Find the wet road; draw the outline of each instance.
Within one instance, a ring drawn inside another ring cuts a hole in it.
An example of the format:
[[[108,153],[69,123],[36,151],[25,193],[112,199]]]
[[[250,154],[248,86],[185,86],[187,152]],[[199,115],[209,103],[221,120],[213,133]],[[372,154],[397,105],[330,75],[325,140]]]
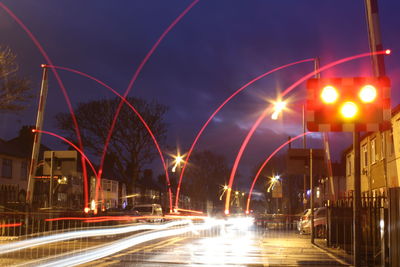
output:
[[[153,266],[347,266],[343,261],[310,244],[309,237],[300,235],[294,232],[280,231],[273,231],[256,229],[242,230],[227,228],[218,235],[205,237],[191,235],[176,237],[132,248],[116,254],[81,266],[142,266],[146,267]]]

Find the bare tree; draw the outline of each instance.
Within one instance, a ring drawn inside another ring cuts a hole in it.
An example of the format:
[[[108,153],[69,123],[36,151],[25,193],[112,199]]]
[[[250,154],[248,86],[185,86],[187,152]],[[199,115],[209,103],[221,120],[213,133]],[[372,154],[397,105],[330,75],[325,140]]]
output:
[[[8,48],[0,47],[0,112],[4,113],[7,112],[14,112],[22,110],[26,107],[25,103],[32,98],[32,94],[30,94],[31,89],[29,85],[29,81],[25,78],[21,78],[17,76],[18,66],[16,62],[16,55]]]
[[[140,172],[146,164],[151,163],[156,156],[156,152],[154,144],[148,132],[130,108],[124,105],[119,116],[107,151],[107,155],[105,165],[112,169],[111,172],[117,176],[122,180],[126,181],[130,190],[136,181]],[[107,135],[120,100],[119,98],[93,101],[79,104],[75,111],[76,118],[81,131],[82,138],[85,150],[90,152],[96,156],[100,156],[103,150]],[[164,105],[135,98],[129,97],[127,99],[140,113],[149,126],[158,141],[162,143],[165,141],[167,125],[163,122],[163,117],[167,109]],[[76,140],[72,120],[69,113],[59,113],[56,116],[57,126],[64,131],[72,140]]]
[[[195,153],[191,157],[190,164],[187,168],[186,177],[184,183],[184,188],[185,194],[189,195],[198,205],[196,208],[202,209],[201,205],[204,205],[206,200],[214,202],[214,206],[220,206],[222,203],[219,198],[223,187],[226,184],[229,177],[229,168],[227,165],[225,157],[207,150]]]

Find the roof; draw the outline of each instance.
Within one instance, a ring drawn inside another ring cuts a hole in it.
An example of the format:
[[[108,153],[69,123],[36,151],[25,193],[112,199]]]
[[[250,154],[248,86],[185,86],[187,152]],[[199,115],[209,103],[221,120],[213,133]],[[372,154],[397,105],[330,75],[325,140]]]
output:
[[[23,158],[29,158],[31,157],[33,142],[33,133],[25,131],[20,131],[20,135],[16,137],[7,141],[0,139],[0,154],[14,157]],[[44,151],[51,149],[41,143],[40,147],[39,156],[42,158]]]

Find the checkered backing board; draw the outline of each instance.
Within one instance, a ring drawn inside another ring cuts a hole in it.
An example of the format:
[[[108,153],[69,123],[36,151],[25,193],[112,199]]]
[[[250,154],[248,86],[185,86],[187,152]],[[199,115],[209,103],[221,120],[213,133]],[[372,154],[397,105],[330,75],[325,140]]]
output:
[[[309,131],[316,132],[349,132],[376,131],[389,129],[391,125],[390,121],[391,117],[390,90],[390,79],[385,76],[381,77],[361,77],[339,78],[331,78],[309,79],[307,82],[307,96],[306,117],[307,127]],[[339,91],[339,98],[335,104],[326,104],[322,102],[320,95],[323,88],[328,85],[334,86]],[[368,84],[374,85],[377,90],[377,99],[372,103],[362,103],[358,95],[361,88]],[[339,110],[340,106],[347,101],[353,101],[359,108],[358,116],[354,119],[345,119],[340,115]]]

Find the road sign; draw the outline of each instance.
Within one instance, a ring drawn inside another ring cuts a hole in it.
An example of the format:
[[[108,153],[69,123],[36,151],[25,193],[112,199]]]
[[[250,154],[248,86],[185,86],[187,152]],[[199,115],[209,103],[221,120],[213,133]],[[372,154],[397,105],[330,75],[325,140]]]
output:
[[[391,113],[390,98],[390,79],[385,77],[361,77],[339,78],[329,78],[309,79],[307,83],[307,101],[306,118],[308,130],[314,132],[348,132],[375,131],[388,129],[390,126]]]

